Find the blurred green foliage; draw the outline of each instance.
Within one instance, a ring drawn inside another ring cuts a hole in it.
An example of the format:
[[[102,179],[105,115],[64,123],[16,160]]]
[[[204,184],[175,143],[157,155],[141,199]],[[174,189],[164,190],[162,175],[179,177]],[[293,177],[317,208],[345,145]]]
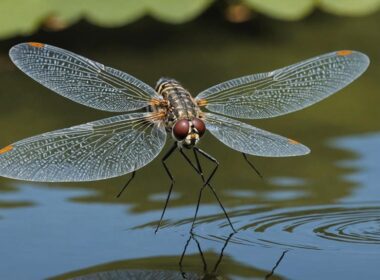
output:
[[[0,7],[1,14],[0,21],[0,38],[6,38],[17,35],[31,34],[42,25],[50,29],[57,30],[65,28],[83,18],[92,23],[100,26],[109,27],[121,26],[132,22],[144,16],[148,15],[158,20],[174,24],[182,23],[193,19],[218,1],[212,0],[94,0],[0,0]],[[303,18],[317,8],[339,15],[354,16],[366,15],[377,10],[380,6],[380,0],[243,0],[239,1],[225,0],[219,2],[226,10],[233,5],[240,5],[252,12],[258,12],[274,18],[285,20],[297,20]]]

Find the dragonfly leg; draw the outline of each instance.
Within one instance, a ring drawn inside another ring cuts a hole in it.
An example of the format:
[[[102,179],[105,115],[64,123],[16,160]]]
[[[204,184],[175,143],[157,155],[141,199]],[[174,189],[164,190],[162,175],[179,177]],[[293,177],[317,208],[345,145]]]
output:
[[[243,156],[245,160],[256,173],[260,178],[263,178],[262,174],[258,171],[258,170],[249,160],[246,154],[244,153],[242,153]]]
[[[198,164],[198,168],[192,163],[188,156],[184,153],[183,149],[180,149],[180,152],[181,154],[189,164],[197,173],[197,174],[201,176],[201,177],[204,182],[204,177],[202,171],[203,170],[199,170],[199,166]]]
[[[180,149],[180,152],[193,169],[201,176],[203,182],[205,182],[205,181],[200,164],[197,161],[198,168],[196,167],[195,166],[188,157],[183,151],[184,150]],[[200,203],[202,194],[205,187],[205,185],[204,184],[201,188],[198,198],[198,200],[195,213],[193,219],[192,225],[191,226],[190,233],[192,234],[193,229],[196,219],[199,208]],[[195,155],[195,152],[194,153]]]
[[[226,210],[225,209],[214,188],[211,186],[210,181],[212,177],[215,173],[217,169],[219,164],[217,160],[202,150],[198,148],[194,147],[193,150],[195,159],[196,159],[197,168],[196,169],[193,165],[193,168],[198,171],[198,173],[201,177],[204,184],[201,189],[199,193],[198,201],[195,214],[194,216],[192,225],[191,230],[193,230],[194,225],[198,212],[202,194],[205,187],[208,186],[212,192],[214,196],[218,202],[225,216],[228,221],[231,228],[234,232],[236,232],[228,215]],[[216,166],[211,174],[207,180],[205,180],[199,158],[197,153],[199,153],[216,164]]]
[[[121,195],[125,190],[130,183],[134,178],[136,173],[136,171],[133,171],[131,176],[127,182],[121,190],[116,197],[119,198]]]
[[[207,179],[205,183],[204,181],[204,186],[208,185],[211,180],[215,174],[219,166],[219,162],[213,157],[207,153],[200,149],[196,147],[193,148],[193,149],[195,152],[196,155],[196,152],[202,155],[207,159],[215,163],[215,166],[209,177]],[[199,160],[197,160],[197,162],[199,165]],[[196,158],[197,159],[197,156],[195,156]]]
[[[193,232],[194,225],[196,220],[199,209],[201,199],[203,191],[205,187],[205,185],[203,185],[200,190],[198,197],[198,199],[195,212],[194,215],[191,227],[190,232]]]
[[[155,232],[156,234],[162,222],[168,203],[170,199],[171,193],[175,182],[174,178],[171,173],[166,163],[166,161],[173,153],[176,149],[177,147],[177,143],[175,142],[174,144],[168,151],[164,156],[161,161],[165,169],[165,170],[169,177],[171,182],[170,185],[169,191],[167,197],[164,208],[161,215],[160,220],[156,228]]]

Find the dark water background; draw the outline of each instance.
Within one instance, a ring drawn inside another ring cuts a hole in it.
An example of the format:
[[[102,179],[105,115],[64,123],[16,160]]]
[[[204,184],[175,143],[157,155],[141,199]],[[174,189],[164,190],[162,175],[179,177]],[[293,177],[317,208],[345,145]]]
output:
[[[25,76],[11,64],[7,52],[12,45],[25,40],[40,41],[65,48],[127,72],[152,85],[162,76],[175,77],[194,94],[216,83],[243,75],[272,70],[326,52],[342,49],[354,49],[366,53],[372,62],[366,74],[341,92],[314,106],[289,115],[272,119],[248,122],[261,128],[296,139],[310,147],[312,154],[297,158],[251,158],[264,176],[264,181],[255,175],[243,160],[240,154],[229,149],[208,134],[199,146],[218,159],[221,165],[213,183],[239,232],[233,236],[214,198],[206,192],[202,202],[194,240],[188,236],[201,181],[178,154],[169,161],[176,179],[175,192],[168,208],[164,225],[155,236],[154,229],[159,219],[169,185],[159,158],[137,173],[135,181],[120,199],[114,198],[128,177],[123,177],[92,183],[50,184],[32,183],[0,178],[0,279],[63,279],[88,275],[83,279],[120,279],[179,279],[183,276],[193,280],[205,274],[200,247],[210,274],[219,259],[215,274],[227,279],[322,279],[378,279],[380,259],[380,118],[379,14],[363,18],[338,18],[316,13],[302,22],[292,23],[258,18],[247,24],[232,26],[210,14],[194,22],[179,26],[164,25],[147,19],[120,29],[99,29],[83,23],[57,33],[41,32],[33,36],[0,43],[0,80],[1,88],[0,117],[0,145],[4,146],[25,137],[106,117],[111,115],[76,104],[49,91]],[[182,267],[177,264],[186,246]],[[212,167],[205,162],[206,170]]]

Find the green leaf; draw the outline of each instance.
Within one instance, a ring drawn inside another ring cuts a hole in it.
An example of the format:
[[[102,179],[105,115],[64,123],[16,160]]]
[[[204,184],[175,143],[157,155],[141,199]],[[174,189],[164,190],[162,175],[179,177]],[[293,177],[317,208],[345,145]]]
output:
[[[319,6],[324,10],[335,14],[342,15],[356,16],[365,15],[377,11],[380,7],[380,0],[319,0]]]
[[[23,0],[0,0],[0,11],[2,11],[0,19],[0,37],[9,37],[16,34],[28,34],[33,32],[41,23],[48,12],[48,7],[41,5],[42,0],[31,0],[27,1]]]
[[[30,34],[40,27],[42,23],[51,17],[64,27],[74,23],[83,18],[96,25],[110,27],[121,26],[135,21],[144,16],[149,15],[161,21],[176,24],[191,20],[199,15],[216,0],[0,0],[0,9],[2,13],[0,20],[0,38],[5,38],[19,34]],[[286,20],[298,20],[309,14],[316,5],[329,12],[340,15],[350,15],[355,16],[364,15],[380,9],[380,0],[240,0],[254,10],[274,18]]]
[[[191,20],[197,16],[210,6],[214,0],[159,0],[161,1],[153,0],[144,0],[147,5],[149,14],[162,21],[173,23],[180,23]]]
[[[104,1],[82,0],[81,1],[75,0],[48,0],[51,4],[53,9],[57,10],[57,15],[61,18],[71,22],[78,18],[84,17],[89,21],[97,25],[109,27],[114,27],[123,25],[134,21],[143,16],[146,11],[143,1],[133,0],[112,0]]]
[[[255,10],[275,18],[285,20],[297,20],[302,18],[309,14],[312,10],[315,4],[315,0],[244,0],[244,3],[251,7]]]

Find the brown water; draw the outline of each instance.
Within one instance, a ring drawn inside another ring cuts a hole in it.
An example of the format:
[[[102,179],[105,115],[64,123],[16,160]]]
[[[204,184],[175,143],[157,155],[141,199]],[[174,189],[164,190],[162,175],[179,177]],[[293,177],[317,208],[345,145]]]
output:
[[[290,23],[257,18],[252,23],[232,26],[209,14],[195,22],[180,26],[161,25],[148,19],[118,30],[98,29],[83,23],[65,31],[54,33],[41,32],[34,36],[0,43],[1,125],[0,147],[25,137],[105,117],[111,115],[76,104],[49,91],[25,76],[11,64],[6,52],[12,45],[22,41],[40,41],[65,48],[129,73],[152,85],[162,76],[172,77],[180,81],[195,95],[201,90],[219,82],[243,75],[272,70],[326,52],[342,49],[355,49],[367,54],[372,62],[366,74],[341,92],[308,109],[278,118],[248,122],[261,128],[296,139],[311,148],[312,154],[298,158],[250,158],[264,176],[263,180],[253,173],[240,154],[229,149],[208,134],[199,146],[218,159],[222,166],[212,182],[239,232],[230,237],[231,231],[214,198],[208,192],[203,198],[193,240],[188,236],[201,181],[177,154],[169,162],[176,180],[173,198],[169,204],[164,225],[155,236],[154,229],[159,219],[169,185],[169,181],[158,159],[138,172],[135,180],[124,195],[117,200],[115,196],[126,181],[128,176],[94,183],[49,184],[25,182],[0,178],[0,244],[1,252],[0,279],[31,279],[52,278],[63,279],[88,275],[83,279],[93,279],[97,274],[100,279],[132,279],[196,279],[205,274],[205,262],[209,277],[219,275],[226,279],[288,278],[293,279],[351,279],[380,277],[378,269],[380,254],[380,192],[379,181],[380,131],[379,32],[380,14],[358,19],[338,18],[317,14],[302,22]],[[186,246],[181,267],[178,263]],[[205,162],[206,171],[212,167]]]

